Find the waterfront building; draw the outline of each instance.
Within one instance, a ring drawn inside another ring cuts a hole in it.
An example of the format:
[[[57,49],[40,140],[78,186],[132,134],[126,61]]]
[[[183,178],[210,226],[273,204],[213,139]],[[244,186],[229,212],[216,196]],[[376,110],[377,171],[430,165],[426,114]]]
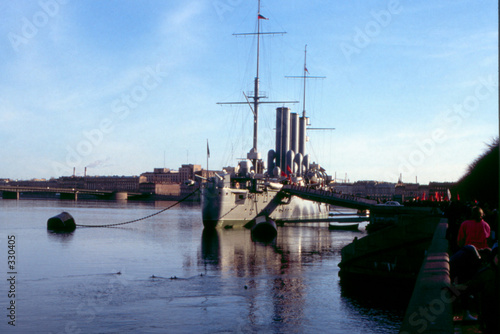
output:
[[[359,197],[368,197],[372,199],[376,199],[382,201],[392,200],[395,193],[395,184],[386,182],[374,181],[358,181],[353,184],[353,194]]]
[[[429,186],[428,184],[426,185],[420,185],[419,188],[419,195],[418,199],[421,200],[429,200],[429,194],[430,194],[429,190]]]
[[[65,188],[86,189],[93,190],[116,191],[126,191],[137,192],[139,187],[139,176],[72,176],[70,177],[60,177],[53,186],[60,188]]]
[[[141,174],[141,177],[145,177],[145,181],[140,182],[144,182],[159,184],[169,184],[176,183],[178,184],[183,183],[188,180],[195,180],[195,174],[196,174],[202,171],[201,165],[185,164],[180,167],[178,171],[171,170],[168,168],[155,168],[153,172],[146,172]]]
[[[201,171],[202,170],[201,165],[189,164],[183,164],[179,170],[180,179],[180,183],[184,183],[186,181],[191,180],[195,181],[195,174]]]
[[[395,184],[393,183],[368,180],[363,181],[357,181],[353,183],[335,183],[333,186],[333,190],[338,193],[353,195],[360,197],[373,199],[378,200],[382,202],[392,200],[394,196],[395,192]]]
[[[141,174],[141,183],[146,182],[148,183],[159,184],[180,183],[180,175],[178,171],[173,171],[167,168],[155,168],[153,172],[146,172]]]
[[[448,182],[430,182],[429,185],[428,194],[433,197],[437,200],[450,200],[452,199],[448,198],[450,189],[453,187],[454,183]]]
[[[57,187],[60,188],[70,188],[81,189],[85,189],[85,177],[77,176],[64,176],[57,179]]]
[[[14,186],[31,187],[57,187],[58,183],[56,179],[52,179],[48,180],[44,179],[30,179],[32,180],[28,180],[14,181],[10,180],[6,185]]]
[[[201,165],[193,164],[183,164],[178,171],[171,170],[167,168],[156,168],[151,172],[146,172],[140,175],[140,192],[158,195],[173,196],[183,196],[192,192],[192,190],[187,183],[191,180],[197,182],[195,175],[199,175],[202,174],[202,170]]]
[[[157,183],[143,182],[139,184],[139,191],[144,194],[149,194],[167,196],[171,196],[175,197],[180,195],[181,191],[180,192],[181,185],[177,183]]]
[[[400,180],[395,186],[395,199],[399,202],[416,200],[417,198],[421,198],[422,194],[420,191],[420,185],[417,183],[404,183]]]
[[[335,183],[331,186],[333,191],[337,192],[335,193],[350,194],[354,194],[354,188],[352,183],[343,182],[341,183]]]
[[[88,177],[83,177],[84,189],[97,190],[124,191],[137,192],[139,189],[139,176],[95,176],[91,177],[87,176]]]
[[[352,183],[333,183],[332,190],[338,193],[353,195],[366,198],[375,199],[383,202],[391,200],[395,200],[401,203],[407,201],[438,200],[448,200],[448,190],[452,188],[453,183],[447,182],[432,182],[427,185],[421,185],[417,183],[403,183],[401,180],[397,183],[375,181],[359,181]]]

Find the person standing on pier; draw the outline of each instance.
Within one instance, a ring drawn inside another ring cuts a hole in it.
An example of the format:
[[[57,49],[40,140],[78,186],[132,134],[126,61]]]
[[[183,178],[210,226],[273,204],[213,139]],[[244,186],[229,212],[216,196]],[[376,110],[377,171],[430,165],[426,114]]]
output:
[[[464,221],[461,225],[458,234],[457,241],[459,248],[467,245],[471,245],[475,246],[478,250],[486,248],[489,248],[488,243],[488,239],[490,236],[490,227],[483,219],[484,214],[482,209],[476,206],[472,210],[472,219]]]
[[[488,258],[489,262],[487,266],[478,271],[469,281],[462,285],[455,286],[458,290],[462,291],[463,296],[467,296],[474,294],[478,299],[479,308],[478,312],[482,333],[489,334],[496,334],[500,333],[499,312],[499,300],[498,300],[500,284],[499,284],[498,261],[498,242],[491,248],[491,253]]]

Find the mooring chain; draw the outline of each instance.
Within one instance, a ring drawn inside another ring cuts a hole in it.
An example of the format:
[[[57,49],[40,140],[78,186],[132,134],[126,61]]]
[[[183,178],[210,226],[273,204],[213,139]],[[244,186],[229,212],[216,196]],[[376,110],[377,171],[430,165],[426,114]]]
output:
[[[90,225],[76,224],[76,226],[83,227],[112,227],[117,226],[134,223],[137,222],[148,219],[159,214],[164,212],[172,208],[177,205],[186,200],[200,190],[200,188],[197,188],[197,189],[180,200],[169,206],[157,212],[144,217],[125,222],[111,224],[97,225]]]

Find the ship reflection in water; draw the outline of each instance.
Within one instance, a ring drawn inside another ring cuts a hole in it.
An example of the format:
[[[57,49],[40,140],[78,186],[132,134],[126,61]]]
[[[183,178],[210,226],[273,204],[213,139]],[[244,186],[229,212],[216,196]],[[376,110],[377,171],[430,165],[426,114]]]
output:
[[[366,284],[357,288],[341,282],[338,277],[338,266],[341,248],[355,238],[365,236],[365,231],[329,231],[326,224],[296,224],[279,227],[277,239],[270,243],[252,242],[250,231],[243,229],[230,229],[204,230],[202,235],[201,260],[207,271],[219,272],[222,279],[241,278],[246,306],[244,313],[238,316],[247,318],[242,332],[267,331],[271,332],[330,333],[351,333],[363,328],[362,333],[383,333],[398,332],[408,297],[400,299],[389,290],[382,290]]]

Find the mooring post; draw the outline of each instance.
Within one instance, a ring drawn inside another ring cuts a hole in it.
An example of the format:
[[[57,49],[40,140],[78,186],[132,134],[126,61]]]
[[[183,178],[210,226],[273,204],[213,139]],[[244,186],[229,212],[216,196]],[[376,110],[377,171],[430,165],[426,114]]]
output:
[[[122,201],[126,201],[128,198],[128,193],[126,192],[122,192],[118,191],[114,193],[113,194],[113,199]]]
[[[78,191],[73,191],[75,192],[67,193],[60,193],[60,199],[65,200],[72,200],[77,201],[78,199]]]

